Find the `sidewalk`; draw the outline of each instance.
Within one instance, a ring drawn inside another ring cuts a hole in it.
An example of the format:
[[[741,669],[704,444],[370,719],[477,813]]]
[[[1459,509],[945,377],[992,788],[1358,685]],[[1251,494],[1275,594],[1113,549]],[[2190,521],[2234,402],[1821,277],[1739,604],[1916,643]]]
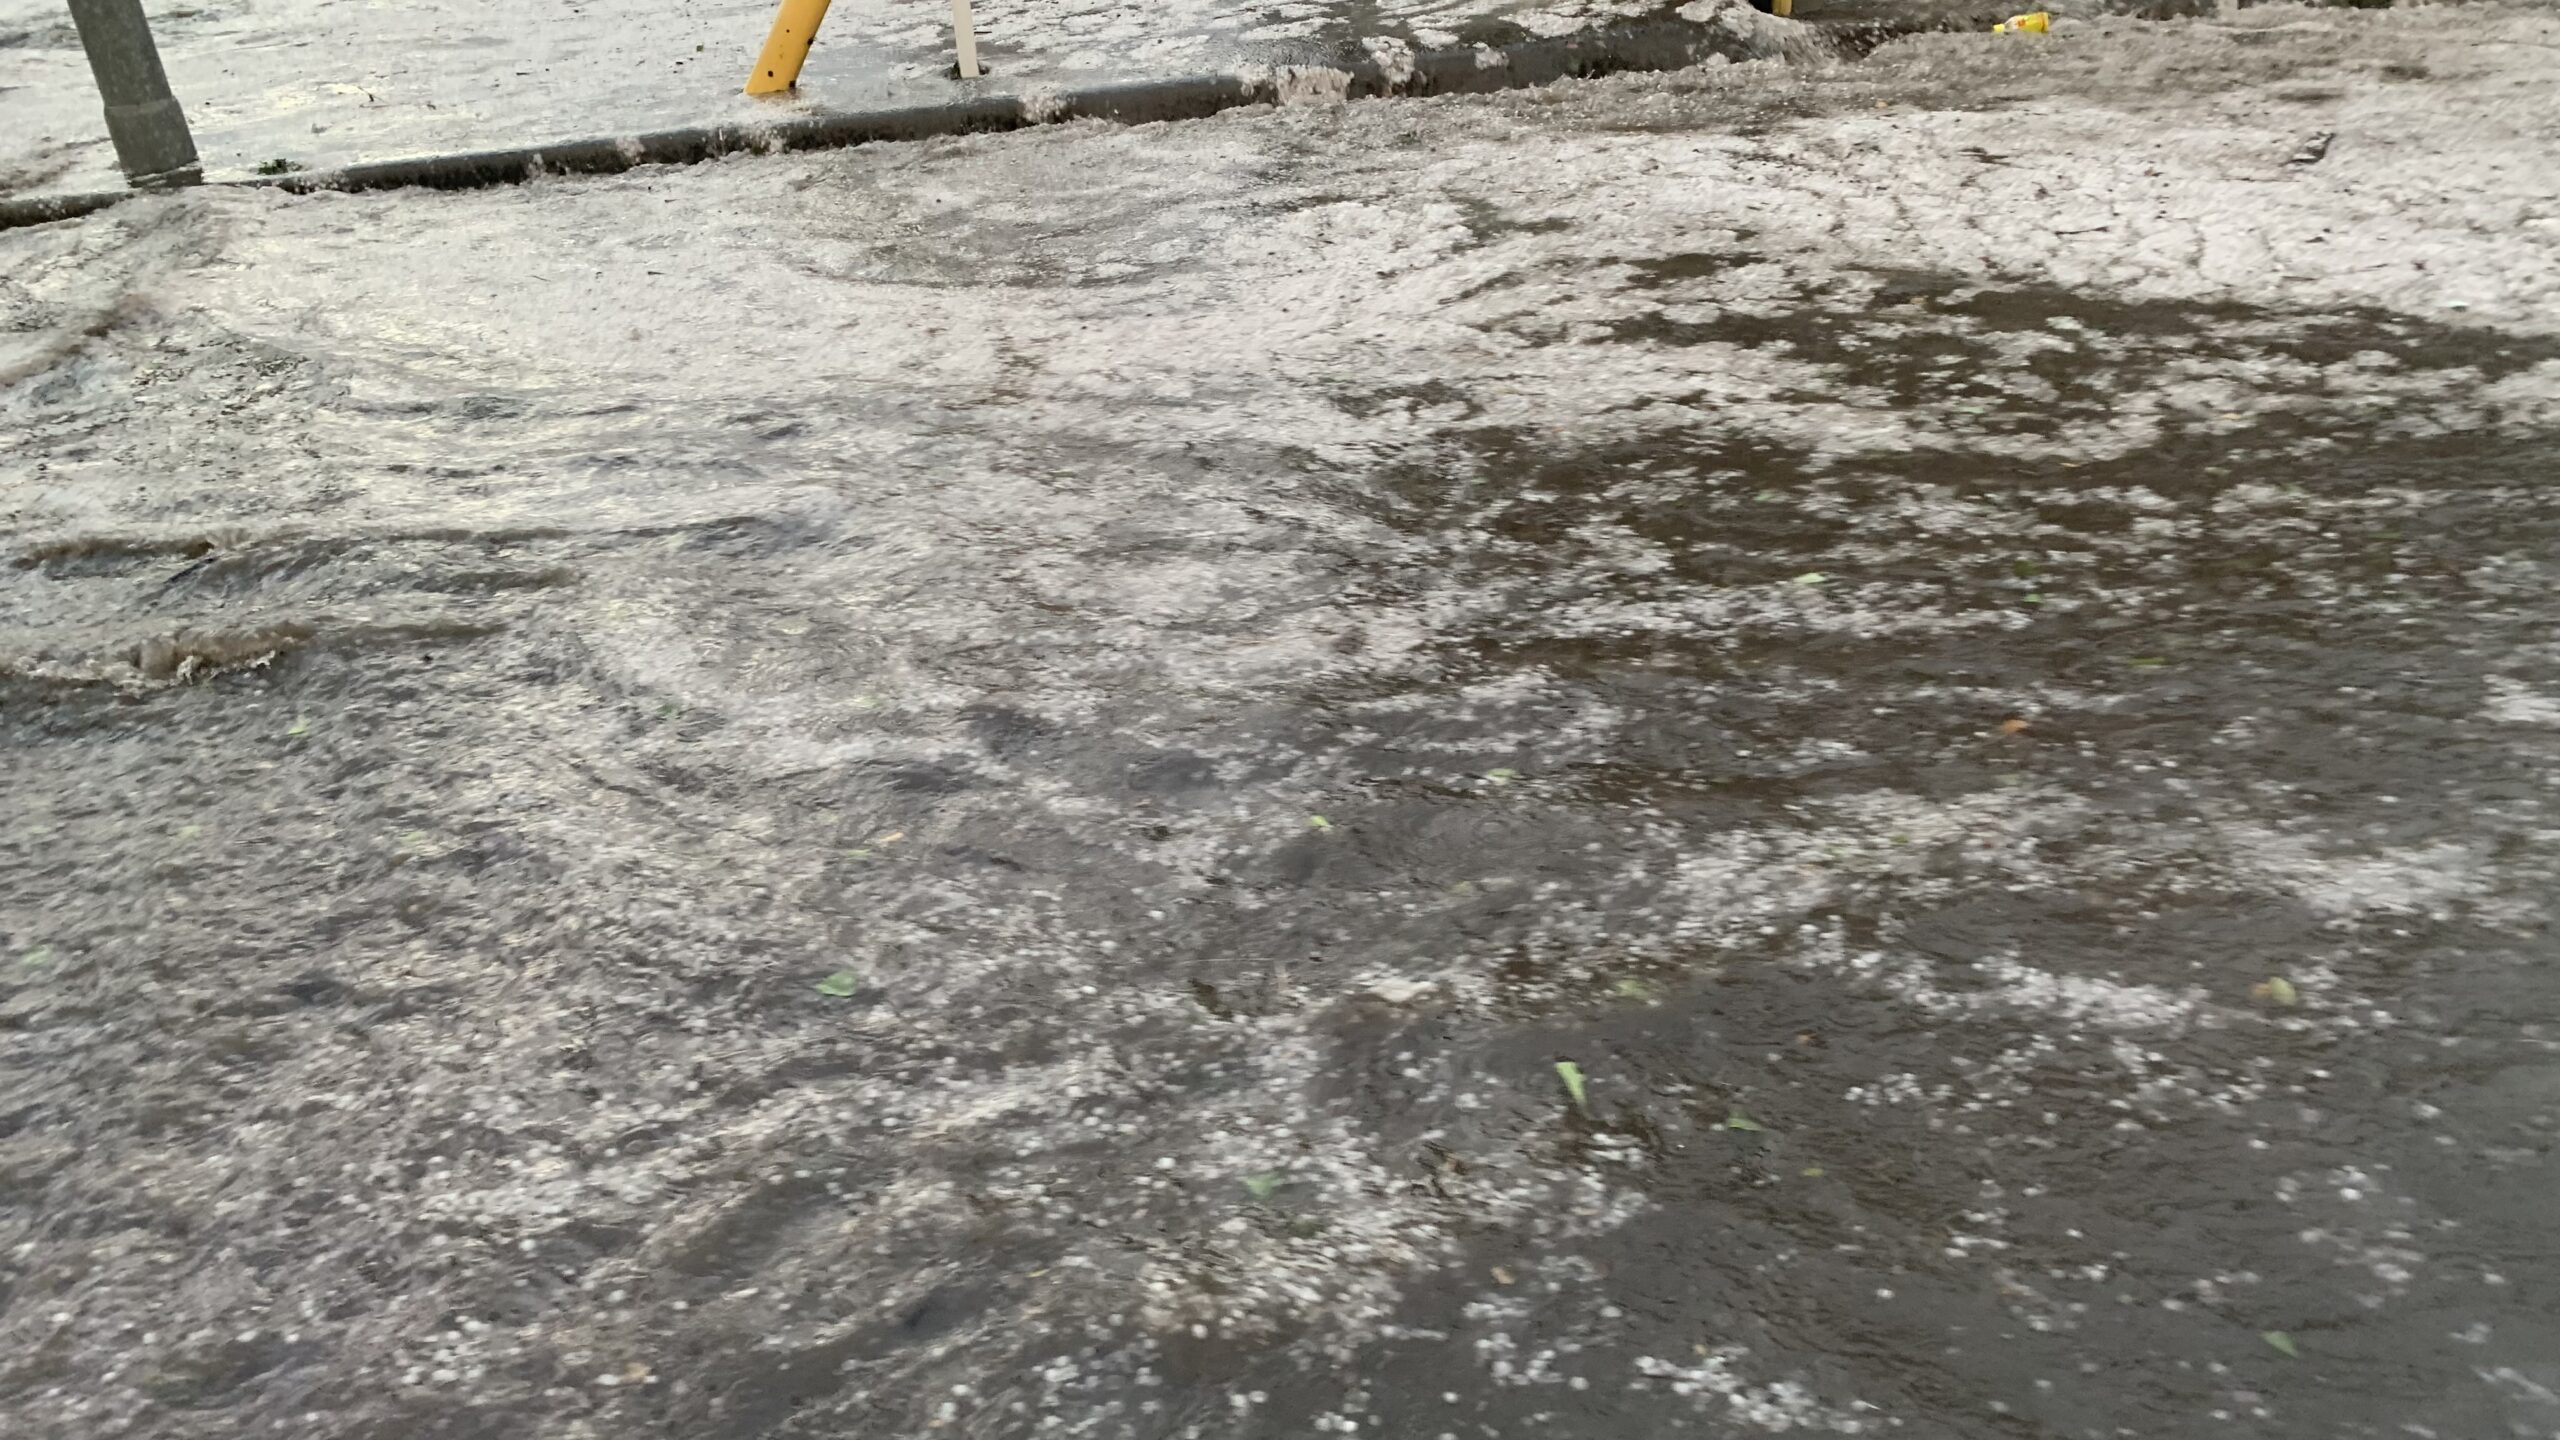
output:
[[[1427,48],[1565,34],[1597,23],[1676,9],[1657,0],[1289,0],[1248,4],[1241,0],[982,0],[975,14],[986,78],[966,85],[951,78],[950,16],[945,0],[837,0],[794,98],[758,101],[739,92],[772,14],[771,0],[597,0],[542,8],[503,0],[421,0],[415,4],[240,0],[231,5],[153,4],[154,29],[176,94],[186,107],[210,179],[246,174],[280,160],[308,170],[399,157],[817,114],[924,105],[1033,90],[1233,71],[1246,66],[1318,63],[1369,54],[1371,41]],[[76,35],[59,0],[0,1],[0,195],[116,188],[120,182]],[[1893,4],[1878,0],[1803,0],[1801,18],[1894,18],[1984,11],[1983,4]]]
[[[243,0],[234,6],[155,5],[155,27],[175,91],[186,105],[210,176],[245,173],[280,157],[310,168],[363,160],[844,109],[921,104],[1042,84],[1191,73],[1375,34],[1406,35],[1518,11],[1536,28],[1571,26],[1602,10],[1579,4],[1541,10],[1516,0],[1407,0],[1385,6],[1186,0],[1140,5],[1092,0],[993,0],[976,11],[987,80],[971,87],[950,80],[950,17],[943,0],[841,0],[833,8],[794,101],[758,102],[738,93],[773,12],[768,0],[594,0],[571,8],[470,0],[352,6],[316,0]],[[0,0],[0,134],[34,140],[0,161],[13,188],[91,188],[118,183],[85,64],[60,0]]]

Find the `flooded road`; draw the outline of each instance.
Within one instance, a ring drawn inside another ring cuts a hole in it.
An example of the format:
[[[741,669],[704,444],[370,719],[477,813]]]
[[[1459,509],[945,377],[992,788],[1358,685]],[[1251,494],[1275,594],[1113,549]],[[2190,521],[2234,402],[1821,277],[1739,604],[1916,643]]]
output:
[[[0,1411],[12,1436],[2176,1436],[2542,1436],[2560,1433],[2560,1282],[2549,1222],[2560,1069],[2553,963],[2560,308],[2550,8],[2479,6],[2451,33],[2432,14],[2287,11],[2008,49],[1988,35],[1898,42],[1855,68],[1736,67],[1463,101],[1294,108],[1136,131],[1086,127],[451,195],[192,195],[0,237],[0,946]]]

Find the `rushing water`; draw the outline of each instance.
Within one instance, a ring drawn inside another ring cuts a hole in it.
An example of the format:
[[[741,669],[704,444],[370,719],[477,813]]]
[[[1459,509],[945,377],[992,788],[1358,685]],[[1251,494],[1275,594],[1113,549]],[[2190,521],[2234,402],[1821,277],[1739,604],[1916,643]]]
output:
[[[1495,102],[907,147],[459,197],[183,199],[6,238],[0,648],[0,1404],[11,1436],[968,1436],[2547,1435],[2560,1428],[2548,1160],[2560,1106],[2548,929],[2560,667],[2552,649],[2554,341],[2357,302],[2290,306],[2237,285],[2186,300],[1940,263],[1826,188],[1854,161],[1675,123],[1724,94],[1673,80]],[[1830,245],[1787,228],[1838,204]]]

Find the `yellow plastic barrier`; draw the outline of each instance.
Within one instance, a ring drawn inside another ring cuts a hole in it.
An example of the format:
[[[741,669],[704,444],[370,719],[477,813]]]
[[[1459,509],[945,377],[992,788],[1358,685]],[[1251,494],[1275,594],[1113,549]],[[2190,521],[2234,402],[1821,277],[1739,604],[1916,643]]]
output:
[[[746,84],[745,92],[754,96],[792,90],[832,0],[782,0],[771,30]]]

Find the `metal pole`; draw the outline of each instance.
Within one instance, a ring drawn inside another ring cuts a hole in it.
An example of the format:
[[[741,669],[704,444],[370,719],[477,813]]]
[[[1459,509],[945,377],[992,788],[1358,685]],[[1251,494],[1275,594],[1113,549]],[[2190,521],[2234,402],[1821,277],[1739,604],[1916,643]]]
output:
[[[172,94],[139,0],[69,0],[69,6],[104,104],[106,120],[121,166],[135,186],[192,184],[201,177],[198,156],[180,106]]]
[[[956,46],[956,74],[964,79],[980,77],[983,73],[978,63],[970,0],[951,0]]]

